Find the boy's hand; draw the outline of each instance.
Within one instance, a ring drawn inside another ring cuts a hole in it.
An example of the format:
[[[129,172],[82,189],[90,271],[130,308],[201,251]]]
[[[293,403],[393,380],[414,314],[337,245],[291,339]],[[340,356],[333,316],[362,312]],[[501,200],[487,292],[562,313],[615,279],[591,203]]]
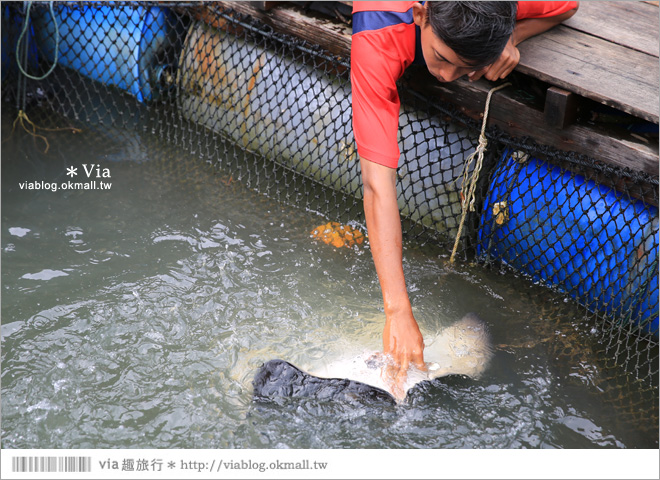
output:
[[[391,386],[393,395],[398,398],[403,398],[403,386],[407,378],[407,373],[411,363],[421,370],[426,370],[423,354],[424,347],[423,338],[417,323],[412,314],[387,315],[383,336],[384,354],[391,356],[392,363],[386,369],[386,380]]]
[[[483,76],[488,80],[493,81],[502,79],[509,75],[518,64],[520,60],[520,53],[517,47],[513,43],[513,36],[507,44],[499,59],[489,66],[468,74],[468,78],[471,82],[477,80]]]
[[[517,21],[515,28],[506,46],[499,59],[488,67],[469,73],[467,78],[471,81],[477,80],[483,76],[488,80],[493,81],[504,78],[509,75],[518,64],[520,60],[520,54],[517,45],[529,38],[544,32],[572,17],[577,12],[578,6],[559,15],[541,18],[531,18]]]

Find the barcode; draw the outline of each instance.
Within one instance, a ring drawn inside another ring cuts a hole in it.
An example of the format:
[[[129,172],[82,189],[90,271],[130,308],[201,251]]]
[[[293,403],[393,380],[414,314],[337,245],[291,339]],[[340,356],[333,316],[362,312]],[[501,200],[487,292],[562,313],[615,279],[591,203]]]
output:
[[[91,466],[92,462],[91,457],[75,456],[64,457],[46,456],[21,456],[12,458],[12,472],[91,472]]]

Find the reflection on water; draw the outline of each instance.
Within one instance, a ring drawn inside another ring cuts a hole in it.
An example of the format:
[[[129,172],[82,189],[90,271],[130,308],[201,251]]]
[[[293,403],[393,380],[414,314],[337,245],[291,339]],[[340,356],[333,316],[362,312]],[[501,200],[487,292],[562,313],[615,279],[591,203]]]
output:
[[[614,384],[627,377],[605,368],[579,310],[517,278],[488,273],[477,267],[448,268],[445,257],[407,245],[405,267],[416,316],[428,339],[472,310],[483,316],[491,332],[496,354],[486,372],[477,380],[452,376],[416,388],[405,404],[389,407],[284,399],[264,404],[251,402],[251,379],[258,365],[278,357],[302,366],[332,360],[337,353],[379,348],[383,319],[380,292],[367,246],[337,249],[311,239],[308,232],[327,220],[309,212],[277,203],[247,188],[231,176],[149,136],[123,131],[121,136],[89,131],[76,135],[56,133],[46,156],[24,135],[17,134],[2,147],[2,440],[4,448],[113,447],[165,448],[288,447],[300,448],[387,447],[454,448],[517,447],[657,447],[657,408],[655,395],[634,385],[627,389]],[[21,182],[69,182],[68,167],[78,167],[77,182],[85,182],[83,163],[110,170],[110,189],[20,189]],[[3,113],[3,140],[11,123]]]

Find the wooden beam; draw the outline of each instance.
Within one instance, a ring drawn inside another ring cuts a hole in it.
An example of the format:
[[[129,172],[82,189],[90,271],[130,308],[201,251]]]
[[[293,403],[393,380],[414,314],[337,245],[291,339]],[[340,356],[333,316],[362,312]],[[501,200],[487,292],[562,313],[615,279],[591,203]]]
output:
[[[578,98],[575,94],[557,87],[550,87],[547,91],[544,112],[544,117],[547,124],[551,127],[562,129],[574,122],[577,116]]]
[[[280,2],[274,1],[254,1],[250,2],[254,7],[262,11],[266,11],[271,9]]]
[[[326,19],[316,18],[305,15],[295,6],[290,6],[283,2],[266,11],[255,8],[252,2],[241,2],[219,1],[211,3],[208,8],[212,8],[216,5],[232,9],[240,13],[251,16],[272,27],[276,30],[289,34],[308,41],[313,44],[319,45],[331,53],[348,59],[350,55],[351,37],[352,31],[351,27]]]
[[[625,138],[603,130],[581,125],[570,125],[563,129],[547,126],[543,112],[531,107],[519,100],[506,89],[496,93],[492,98],[489,113],[488,126],[496,126],[511,136],[521,138],[528,137],[541,145],[547,145],[565,151],[573,151],[609,164],[647,173],[657,178],[659,165],[658,160],[659,152],[658,145],[641,143],[630,137]],[[426,72],[419,71],[410,76],[410,83],[417,90],[455,106],[466,115],[480,122],[483,114],[487,92],[493,85],[483,79],[474,83],[463,80],[441,84],[436,81]]]

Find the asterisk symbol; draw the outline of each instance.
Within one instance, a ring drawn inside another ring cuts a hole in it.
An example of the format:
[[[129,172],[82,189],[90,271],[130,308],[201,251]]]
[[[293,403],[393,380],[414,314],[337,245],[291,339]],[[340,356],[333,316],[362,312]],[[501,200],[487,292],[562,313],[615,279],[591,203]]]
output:
[[[172,469],[175,468],[175,464],[176,465],[174,461],[170,461],[168,464],[168,468]]]
[[[71,176],[72,177],[76,175],[77,175],[77,168],[75,167],[68,167],[67,170],[67,175]]]

